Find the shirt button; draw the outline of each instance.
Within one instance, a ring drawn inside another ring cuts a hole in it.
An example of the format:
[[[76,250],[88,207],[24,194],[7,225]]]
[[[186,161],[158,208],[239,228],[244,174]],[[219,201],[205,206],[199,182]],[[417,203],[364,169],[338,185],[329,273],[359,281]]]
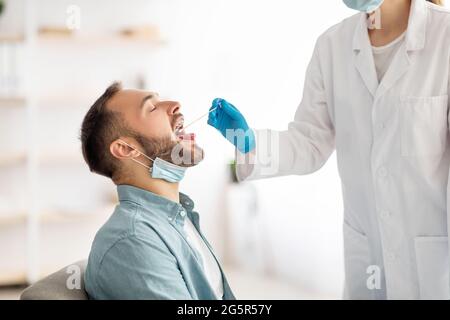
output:
[[[186,214],[186,213],[184,210],[180,212],[180,214],[183,218]]]

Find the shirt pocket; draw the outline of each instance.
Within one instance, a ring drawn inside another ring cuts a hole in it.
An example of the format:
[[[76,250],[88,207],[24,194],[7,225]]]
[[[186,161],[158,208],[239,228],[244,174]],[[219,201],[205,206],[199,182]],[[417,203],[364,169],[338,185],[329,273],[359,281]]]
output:
[[[440,96],[417,97],[409,96],[400,98],[401,112],[401,152],[402,156],[416,157],[427,156],[434,156],[442,154],[446,148],[447,126],[447,113],[448,95],[442,95]]]

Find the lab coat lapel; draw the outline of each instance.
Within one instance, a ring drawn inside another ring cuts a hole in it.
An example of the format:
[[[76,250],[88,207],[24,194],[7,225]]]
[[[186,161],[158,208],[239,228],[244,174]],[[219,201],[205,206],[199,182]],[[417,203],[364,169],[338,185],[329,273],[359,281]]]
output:
[[[410,56],[415,50],[420,50],[424,47],[426,27],[426,17],[427,13],[425,0],[413,0],[412,2],[406,35],[404,44],[399,49],[386,73],[377,89],[376,97],[379,97],[386,93],[389,89],[393,87],[398,80],[409,70],[411,63]]]
[[[375,96],[378,85],[378,81],[375,66],[367,29],[366,13],[361,13],[361,17],[354,34],[353,43],[354,60],[355,66],[359,73],[366,87],[373,97]]]
[[[410,62],[408,54],[406,51],[404,46],[402,45],[392,61],[378,88],[376,93],[376,97],[380,97],[390,89],[396,82],[398,80],[407,72],[410,66]]]

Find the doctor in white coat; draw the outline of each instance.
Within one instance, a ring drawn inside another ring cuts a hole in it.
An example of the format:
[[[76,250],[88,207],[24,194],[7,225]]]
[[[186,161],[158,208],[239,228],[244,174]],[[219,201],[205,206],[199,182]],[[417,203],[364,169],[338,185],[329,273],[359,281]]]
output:
[[[440,6],[440,1],[412,0],[344,0],[345,4],[361,12],[331,27],[318,38],[306,75],[302,101],[286,131],[252,130],[238,109],[223,99],[214,99],[208,122],[237,147],[237,174],[240,180],[258,179],[278,176],[310,174],[321,168],[336,148],[338,168],[342,184],[344,208],[345,299],[450,299],[448,228],[449,224],[448,187],[450,156],[449,122],[450,26],[450,11]]]

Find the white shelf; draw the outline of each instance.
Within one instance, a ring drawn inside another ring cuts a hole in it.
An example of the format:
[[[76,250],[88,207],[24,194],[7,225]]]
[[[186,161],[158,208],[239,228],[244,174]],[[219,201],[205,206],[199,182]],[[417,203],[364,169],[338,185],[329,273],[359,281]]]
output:
[[[8,271],[0,270],[0,285],[2,286],[15,285],[23,284],[27,283],[26,271],[24,270],[20,270]]]
[[[25,36],[22,34],[1,34],[0,32],[0,43],[23,43],[25,40]]]
[[[49,45],[53,44],[71,46],[82,48],[86,46],[104,46],[127,45],[133,45],[158,47],[166,44],[166,42],[158,37],[150,36],[142,36],[138,35],[134,36],[126,36],[118,34],[104,35],[97,35],[93,34],[89,35],[82,35],[74,34],[72,35],[38,35],[37,40],[38,44]]]
[[[40,165],[48,166],[49,165],[79,165],[84,164],[84,160],[80,149],[79,153],[69,152],[49,153],[43,153],[39,156],[38,161]]]
[[[1,155],[0,158],[0,167],[12,166],[25,163],[26,159],[27,158],[25,153],[13,153],[15,154],[7,155]]]
[[[113,212],[115,204],[110,204],[103,207],[76,211],[72,210],[56,209],[44,209],[38,213],[38,221],[42,223],[75,222],[96,220],[97,219],[107,219]],[[28,216],[26,212],[22,211],[18,211],[15,213],[0,213],[0,229],[6,226],[25,224],[27,221]]]
[[[50,210],[42,211],[39,215],[39,221],[43,223],[74,222],[89,221],[99,219],[107,219],[113,212],[113,206],[105,206],[105,207],[93,209],[92,210],[86,209],[86,211],[76,211],[54,210],[48,209]]]
[[[74,96],[72,91],[71,93],[57,95],[44,97],[39,97],[36,99],[38,108],[43,109],[83,109],[87,110],[95,101],[99,96],[99,92],[94,92],[90,93],[84,92],[83,95]]]
[[[43,166],[54,165],[79,165],[84,164],[84,160],[80,151],[79,153],[69,152],[47,153],[43,153],[38,156],[38,164]],[[23,153],[18,152],[11,155],[4,155],[0,156],[0,168],[21,165],[25,164],[27,160],[27,155],[24,151]]]
[[[27,217],[26,213],[22,211],[19,211],[15,213],[0,213],[0,228],[7,226],[15,225],[20,224],[25,224],[26,222]]]
[[[0,108],[3,107],[24,107],[26,104],[26,99],[25,97],[13,96],[0,96]]]

